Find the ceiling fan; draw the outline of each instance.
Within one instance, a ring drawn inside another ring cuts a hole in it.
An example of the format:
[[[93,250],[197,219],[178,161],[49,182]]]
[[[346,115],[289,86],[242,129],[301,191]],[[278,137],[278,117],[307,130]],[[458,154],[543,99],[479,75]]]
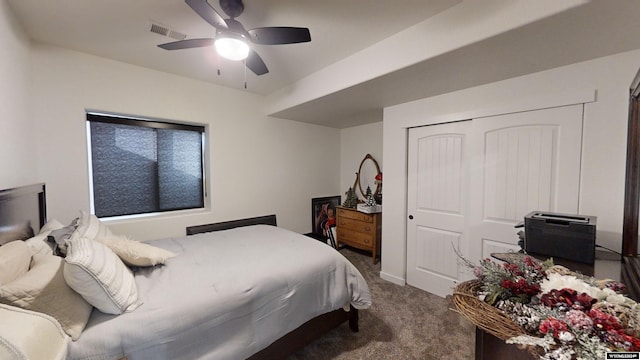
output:
[[[219,0],[222,10],[230,17],[225,19],[205,0],[184,0],[187,4],[201,17],[216,29],[216,38],[200,38],[183,40],[157,45],[161,48],[168,50],[175,50],[202,47],[214,45],[219,54],[233,60],[245,60],[245,66],[258,75],[268,74],[268,68],[260,56],[248,46],[248,42],[263,45],[291,44],[311,41],[310,33],[308,28],[292,27],[264,27],[247,30],[236,18],[244,11],[242,0]],[[230,46],[232,50],[241,51],[237,53],[226,56],[222,54],[224,46]]]

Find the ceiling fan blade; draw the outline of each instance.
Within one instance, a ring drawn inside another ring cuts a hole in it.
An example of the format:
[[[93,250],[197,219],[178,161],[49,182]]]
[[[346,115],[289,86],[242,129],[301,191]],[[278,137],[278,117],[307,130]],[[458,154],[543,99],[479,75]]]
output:
[[[201,17],[210,24],[217,29],[227,29],[227,25],[222,17],[206,0],[185,0],[186,3]]]
[[[290,27],[264,27],[247,30],[251,37],[252,43],[268,45],[287,44],[298,43],[311,41],[310,33],[308,28]]]
[[[201,38],[197,39],[190,39],[177,41],[158,45],[161,48],[167,50],[175,50],[193,48],[210,46],[214,44],[214,39],[208,38]]]
[[[250,38],[250,36],[244,27],[241,23],[234,19],[230,18],[231,19],[225,19],[225,22],[229,30],[242,36],[248,38]]]
[[[261,75],[265,74],[269,72],[266,65],[259,55],[255,51],[251,50],[250,51],[248,56],[245,60],[246,67],[248,68],[257,75]]]

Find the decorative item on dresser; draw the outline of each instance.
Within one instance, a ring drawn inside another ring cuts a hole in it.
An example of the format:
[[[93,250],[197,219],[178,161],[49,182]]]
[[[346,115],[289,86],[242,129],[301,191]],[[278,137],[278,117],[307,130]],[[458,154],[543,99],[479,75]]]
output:
[[[358,171],[356,174],[356,181],[354,185],[354,190],[357,196],[358,190],[361,197],[366,200],[367,197],[366,188],[375,188],[372,192],[373,197],[380,200],[381,204],[382,178],[382,174],[378,162],[369,154],[367,154],[360,163]]]
[[[341,207],[337,207],[337,226],[336,228],[337,236],[336,240],[338,248],[342,244],[348,245],[356,248],[372,252],[373,263],[377,264],[377,258],[380,254],[381,238],[381,227],[382,213],[364,213],[351,208]]]

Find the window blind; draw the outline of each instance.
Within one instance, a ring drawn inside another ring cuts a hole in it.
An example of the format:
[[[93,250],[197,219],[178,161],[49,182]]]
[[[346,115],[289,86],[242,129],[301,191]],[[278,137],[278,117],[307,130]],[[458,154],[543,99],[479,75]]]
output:
[[[204,207],[203,162],[203,141],[204,127],[88,113],[91,159],[91,167],[94,211],[97,217],[105,217],[138,214]]]

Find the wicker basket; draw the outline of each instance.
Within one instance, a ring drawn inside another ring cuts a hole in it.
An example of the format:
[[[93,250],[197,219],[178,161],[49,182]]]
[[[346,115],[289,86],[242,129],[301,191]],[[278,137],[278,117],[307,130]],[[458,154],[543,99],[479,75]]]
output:
[[[482,282],[476,279],[463,282],[456,286],[453,292],[452,300],[457,312],[466,318],[479,328],[493,335],[502,340],[506,340],[513,337],[525,334],[523,330],[501,311],[478,298],[478,292],[481,290]]]

